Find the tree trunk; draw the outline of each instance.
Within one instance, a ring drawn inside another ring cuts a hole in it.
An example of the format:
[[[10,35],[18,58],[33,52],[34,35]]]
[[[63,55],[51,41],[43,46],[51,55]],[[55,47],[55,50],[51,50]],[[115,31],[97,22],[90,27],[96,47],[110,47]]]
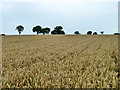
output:
[[[19,32],[19,35],[21,35],[21,32]]]
[[[38,36],[38,31],[37,34]]]

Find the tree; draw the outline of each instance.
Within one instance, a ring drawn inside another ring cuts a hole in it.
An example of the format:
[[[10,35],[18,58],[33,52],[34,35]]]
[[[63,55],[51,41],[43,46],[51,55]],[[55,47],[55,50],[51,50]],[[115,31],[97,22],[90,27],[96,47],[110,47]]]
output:
[[[37,25],[35,28],[34,26],[32,31],[35,32],[37,32],[37,36],[40,32],[41,33],[42,30],[40,29],[42,29],[41,26]]]
[[[74,34],[79,35],[80,34],[79,31],[75,31]]]
[[[61,31],[61,34],[65,34],[65,32],[63,31]]]
[[[52,32],[50,33],[53,34],[65,34],[65,33],[62,29],[64,28],[61,26],[56,26]]]
[[[61,26],[56,26],[54,29],[55,30],[60,31],[64,28]]]
[[[87,34],[90,35],[92,34],[92,31],[88,31]]]
[[[104,31],[99,32],[103,35]]]
[[[120,33],[114,33],[114,35],[120,35]]]
[[[0,35],[5,36],[5,34],[0,34]]]
[[[57,34],[62,34],[62,32],[61,32],[63,28],[62,26],[57,26],[53,29],[55,30]]]
[[[24,29],[25,28],[21,25],[20,25],[18,26],[17,26],[15,30],[18,30],[19,34],[20,36],[21,34],[21,33]]]
[[[46,32],[45,28],[42,28],[40,33],[43,33],[43,36]]]
[[[50,28],[46,27],[45,29],[45,33],[48,34],[49,34],[50,30]]]
[[[46,27],[47,28],[42,28],[40,33],[43,33],[43,36],[45,34],[49,34],[50,30],[50,28]]]
[[[97,35],[97,32],[94,32],[93,35]]]
[[[51,34],[57,34],[56,31],[52,30],[54,31],[51,31]]]

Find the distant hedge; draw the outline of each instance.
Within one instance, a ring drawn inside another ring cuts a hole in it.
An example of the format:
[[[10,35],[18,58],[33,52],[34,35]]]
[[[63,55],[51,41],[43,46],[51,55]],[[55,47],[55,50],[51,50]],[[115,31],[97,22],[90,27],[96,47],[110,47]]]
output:
[[[120,33],[114,33],[114,35],[120,35]]]

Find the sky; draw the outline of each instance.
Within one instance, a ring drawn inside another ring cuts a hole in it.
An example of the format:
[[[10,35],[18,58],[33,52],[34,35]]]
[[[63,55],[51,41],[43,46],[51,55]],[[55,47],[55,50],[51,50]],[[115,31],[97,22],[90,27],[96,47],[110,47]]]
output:
[[[21,25],[25,26],[24,27],[24,31],[22,33],[23,35],[30,34],[37,34],[32,32],[32,28],[37,25],[44,27],[42,28],[47,27],[51,28],[51,32],[53,30],[55,26],[62,26],[66,34],[74,34],[74,31],[78,30],[81,34],[85,34],[90,30],[94,32],[98,32],[98,34],[102,31],[104,31],[106,35],[107,34],[112,34],[116,32],[118,32],[118,0],[0,0],[0,33],[4,33],[8,35],[18,35],[18,32],[15,30],[16,26]]]

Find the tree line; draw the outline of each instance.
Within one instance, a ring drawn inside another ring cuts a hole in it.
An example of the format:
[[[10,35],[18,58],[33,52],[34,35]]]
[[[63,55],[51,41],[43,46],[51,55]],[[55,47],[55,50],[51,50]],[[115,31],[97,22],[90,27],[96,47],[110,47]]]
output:
[[[34,27],[33,28],[32,30],[35,34],[35,31],[37,35],[42,33],[43,35],[48,34],[50,33],[50,30],[51,32],[51,34],[65,34],[65,33],[62,26],[58,26],[54,27],[54,31],[53,29],[52,32],[51,29],[47,27],[43,28],[39,25],[38,25]],[[22,34],[20,33],[24,31],[24,27],[22,25],[18,25],[20,26],[17,26],[15,30],[17,30],[20,36]],[[74,33],[75,35],[79,35],[82,34],[78,31],[75,31]],[[91,35],[92,33],[92,31],[88,31],[87,34],[87,35]],[[97,35],[97,32],[94,32],[93,35]],[[103,35],[104,31],[99,32]]]
[[[79,31],[75,31],[74,34],[78,35],[81,34]],[[92,35],[92,31],[88,31],[87,34],[88,35]],[[93,35],[97,35],[97,32],[93,32]],[[104,31],[99,32],[103,35]]]
[[[50,33],[50,28],[46,27],[47,28],[42,28],[42,27],[38,25],[34,27],[33,28],[32,30],[35,34],[35,31],[37,35],[42,33],[43,35],[48,34]],[[56,26],[53,31],[51,31],[51,34],[65,34],[64,30],[63,32],[63,27],[61,26]],[[24,27],[22,25],[18,25],[20,26],[17,26],[15,30],[17,30],[20,36],[22,34],[20,33],[24,31]]]

